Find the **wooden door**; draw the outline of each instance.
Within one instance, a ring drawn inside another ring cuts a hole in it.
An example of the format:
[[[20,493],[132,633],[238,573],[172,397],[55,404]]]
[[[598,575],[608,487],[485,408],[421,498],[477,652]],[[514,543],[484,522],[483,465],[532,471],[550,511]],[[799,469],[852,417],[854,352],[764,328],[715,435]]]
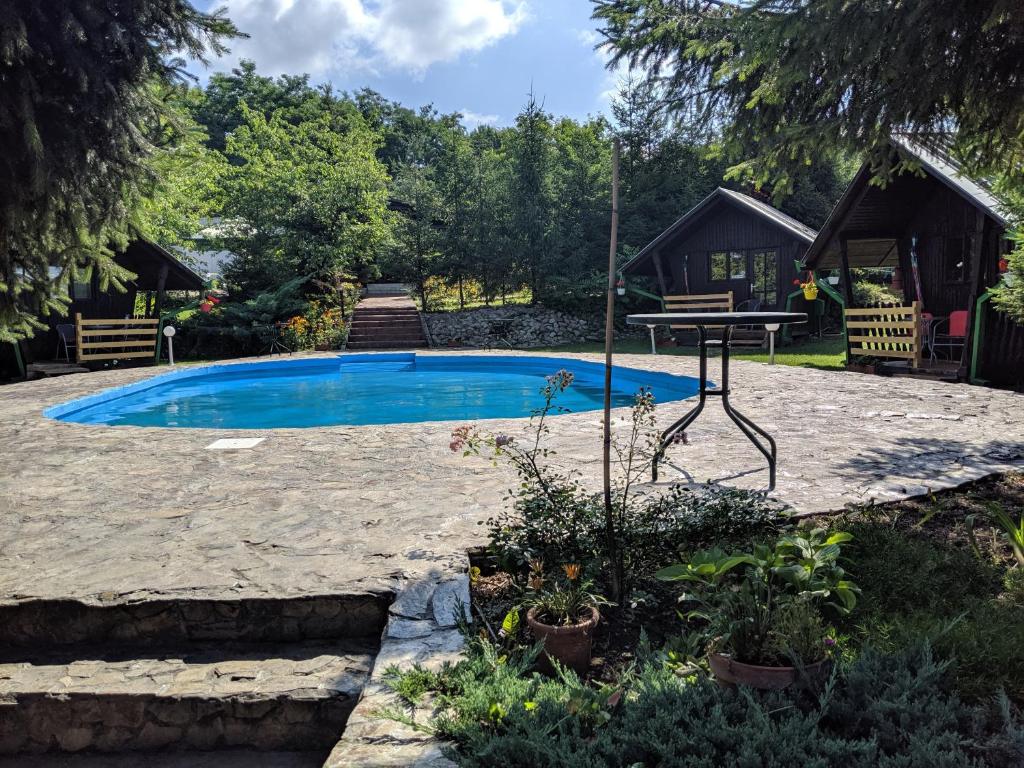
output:
[[[754,249],[749,254],[748,272],[750,291],[750,298],[757,299],[760,303],[760,308],[764,310],[773,310],[778,309],[781,296],[779,282],[780,277],[779,260],[779,251],[775,249]]]

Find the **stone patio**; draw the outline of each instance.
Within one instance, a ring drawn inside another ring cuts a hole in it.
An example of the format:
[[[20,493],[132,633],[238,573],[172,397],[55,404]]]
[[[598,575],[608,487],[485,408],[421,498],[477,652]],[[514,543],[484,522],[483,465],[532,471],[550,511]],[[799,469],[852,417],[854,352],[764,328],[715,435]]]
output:
[[[10,385],[0,390],[0,603],[57,598],[106,605],[164,597],[206,599],[362,593],[393,587],[396,578],[448,572],[467,547],[483,542],[480,522],[499,509],[512,475],[482,458],[464,458],[448,451],[451,422],[290,430],[213,430],[91,426],[52,421],[41,415],[46,406],[157,374],[152,368],[105,372]],[[883,501],[945,488],[1024,464],[1024,396],[978,387],[767,365],[733,361],[733,403],[776,436],[780,448],[777,497],[800,512],[819,512],[871,500]],[[757,488],[768,482],[762,459],[713,401],[689,433],[690,444],[671,448],[659,485],[682,481],[711,481]],[[550,421],[556,460],[581,472],[596,489],[600,476],[600,411],[558,416]],[[616,364],[695,376],[695,358],[621,355]],[[222,437],[266,437],[252,449],[210,451],[204,447]],[[493,420],[485,427],[519,435],[527,429],[527,420]],[[658,408],[663,427],[686,409],[686,403],[668,403]],[[618,408],[613,415],[620,424],[629,412]]]

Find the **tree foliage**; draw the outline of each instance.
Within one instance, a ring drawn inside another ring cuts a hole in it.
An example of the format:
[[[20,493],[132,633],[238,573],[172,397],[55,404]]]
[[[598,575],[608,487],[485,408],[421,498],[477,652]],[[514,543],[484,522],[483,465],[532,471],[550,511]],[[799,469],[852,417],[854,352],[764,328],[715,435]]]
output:
[[[38,317],[66,307],[68,282],[98,274],[101,285],[121,286],[130,275],[113,261],[111,246],[126,243],[133,213],[151,180],[147,157],[156,150],[150,140],[159,127],[163,108],[149,84],[177,80],[182,70],[179,55],[201,58],[207,50],[222,52],[222,39],[237,33],[221,12],[200,13],[186,0],[88,0],[41,2],[34,0],[7,0],[0,15],[0,195],[0,341],[23,338],[42,326]]]
[[[893,132],[933,132],[957,129],[961,151],[976,168],[1020,168],[1024,150],[1024,12],[1016,0],[949,0],[850,2],[843,0],[718,0],[594,0],[595,13],[615,62],[626,61],[643,68],[664,87],[667,106],[720,141],[729,157],[739,162],[733,169],[760,183],[775,182],[777,190],[789,192],[797,169],[837,150],[867,155],[882,179],[897,170],[886,144]]]
[[[227,175],[225,183],[225,242],[238,254],[232,270],[241,275],[248,293],[274,288],[283,278],[304,275],[323,290],[336,285],[346,272],[372,278],[379,249],[386,240],[387,173],[375,154],[379,140],[353,108],[344,118],[324,112],[315,118],[292,124],[280,109],[268,116],[250,109],[242,102],[243,123],[229,135],[225,149],[238,163]]]

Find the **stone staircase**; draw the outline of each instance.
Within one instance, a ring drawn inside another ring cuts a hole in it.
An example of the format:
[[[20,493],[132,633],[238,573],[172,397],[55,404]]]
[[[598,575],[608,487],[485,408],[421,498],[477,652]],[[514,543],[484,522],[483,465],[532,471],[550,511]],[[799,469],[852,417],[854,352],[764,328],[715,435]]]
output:
[[[0,605],[0,768],[31,767],[110,768],[145,765],[149,768],[194,768],[201,766],[268,768],[319,768],[336,745],[370,675],[388,613],[389,595],[369,593],[273,599],[203,600],[157,600],[107,606],[44,600]]]
[[[346,348],[350,350],[384,350],[425,348],[429,346],[417,306],[407,294],[380,295],[370,292],[356,307],[352,316]]]

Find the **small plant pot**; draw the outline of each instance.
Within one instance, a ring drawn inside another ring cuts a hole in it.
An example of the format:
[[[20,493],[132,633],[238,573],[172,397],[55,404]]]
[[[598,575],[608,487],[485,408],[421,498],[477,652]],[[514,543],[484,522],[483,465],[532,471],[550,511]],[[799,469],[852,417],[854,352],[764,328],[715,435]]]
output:
[[[740,662],[727,655],[719,653],[710,653],[708,659],[712,672],[721,685],[743,685],[764,690],[780,690],[786,688],[803,679],[816,688],[824,685],[831,670],[831,660],[827,658],[814,664],[807,665],[801,670],[795,667],[777,666],[760,666]]]
[[[527,622],[535,639],[543,642],[545,648],[538,659],[538,667],[548,675],[554,672],[550,659],[554,659],[582,676],[590,666],[593,634],[600,619],[600,614],[596,607],[589,607],[589,618],[577,624],[569,626],[553,626],[542,623],[536,619],[538,608],[533,606],[527,613]]]

